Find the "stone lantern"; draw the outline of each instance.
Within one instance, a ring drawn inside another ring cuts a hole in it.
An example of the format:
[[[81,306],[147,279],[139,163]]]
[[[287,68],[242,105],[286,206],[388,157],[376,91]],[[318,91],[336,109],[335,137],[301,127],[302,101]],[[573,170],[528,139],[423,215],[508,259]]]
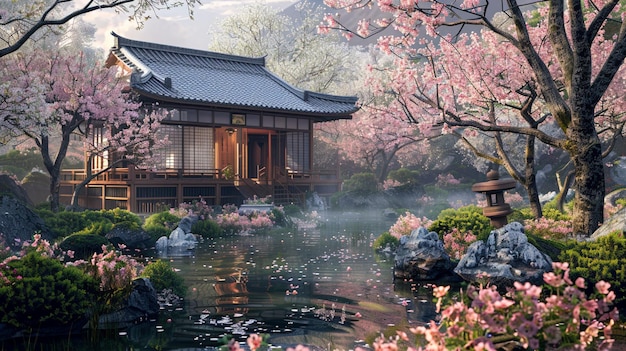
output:
[[[509,204],[505,203],[504,198],[504,191],[515,188],[517,182],[513,179],[499,179],[500,176],[497,170],[492,170],[487,173],[487,181],[474,184],[472,187],[472,191],[485,194],[487,201],[487,206],[483,208],[483,214],[490,219],[491,225],[497,229],[503,227],[508,223],[506,216],[513,212]]]

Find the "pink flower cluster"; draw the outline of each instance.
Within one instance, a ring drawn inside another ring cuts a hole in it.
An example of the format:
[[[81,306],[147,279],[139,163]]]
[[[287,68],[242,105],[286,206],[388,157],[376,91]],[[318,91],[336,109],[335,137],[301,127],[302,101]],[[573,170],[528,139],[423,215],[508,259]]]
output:
[[[559,347],[566,349],[583,350],[592,343],[596,350],[608,350],[612,347],[611,329],[618,318],[617,309],[611,307],[616,295],[609,289],[611,285],[603,281],[596,283],[596,293],[588,297],[584,291],[586,282],[582,277],[573,282],[569,277],[569,268],[567,263],[553,263],[554,272],[544,273],[544,287],[517,282],[502,295],[495,286],[469,286],[466,292],[461,291],[458,297],[449,299],[449,287],[434,287],[433,294],[437,300],[437,309],[441,314],[441,320],[437,322],[432,321],[426,326],[410,328],[411,333],[416,334],[417,350],[494,350],[514,345],[532,349]],[[387,339],[380,337],[374,345],[376,351],[398,350],[400,342],[409,342],[409,335],[399,331],[397,336]],[[548,296],[544,293],[544,289],[552,294]]]
[[[448,173],[449,174],[440,174],[437,176],[437,180],[436,185],[439,186],[443,187],[451,185],[456,185],[460,184],[460,180],[456,179],[452,174]]]
[[[444,235],[443,238],[444,247],[450,256],[456,259],[461,259],[461,258],[471,243],[477,240],[477,237],[470,231],[463,233],[456,228],[455,227],[452,231]]]
[[[254,212],[248,215],[241,215],[237,212],[230,212],[217,215],[216,220],[217,224],[227,232],[233,234],[253,230],[265,230],[273,227],[274,223],[268,214],[264,212]]]
[[[543,217],[536,219],[524,220],[524,228],[526,232],[537,235],[543,238],[553,240],[564,240],[570,238],[573,232],[572,222],[565,220],[556,220]]]
[[[257,334],[252,334],[247,338],[246,342],[249,347],[251,351],[256,351],[261,347],[263,343],[263,339],[261,335]],[[237,340],[233,338],[229,341],[227,346],[229,351],[245,351]],[[303,345],[297,345],[295,348],[291,347],[287,347],[285,351],[309,351],[309,348]]]
[[[395,224],[390,227],[389,232],[390,234],[398,239],[405,235],[410,235],[412,231],[420,227],[420,226],[427,227],[433,222],[425,217],[420,218],[407,211],[404,215],[399,216]]]
[[[100,290],[104,292],[113,293],[129,288],[133,280],[138,277],[144,266],[131,257],[126,255],[120,254],[114,250],[109,250],[103,244],[102,248],[103,252],[99,254],[95,253],[89,261],[81,260],[68,263],[66,264],[81,268],[100,282]]]
[[[170,213],[171,213],[181,218],[185,217],[189,215],[194,215],[198,216],[200,220],[210,219],[213,213],[213,208],[208,205],[204,199],[200,196],[199,200],[192,201],[191,203],[181,203],[178,208],[174,209],[170,209]]]

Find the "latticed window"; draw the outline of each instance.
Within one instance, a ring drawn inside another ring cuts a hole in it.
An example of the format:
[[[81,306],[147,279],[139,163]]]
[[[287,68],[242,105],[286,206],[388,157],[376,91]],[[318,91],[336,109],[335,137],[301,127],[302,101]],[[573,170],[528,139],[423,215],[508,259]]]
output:
[[[190,126],[162,125],[159,131],[159,138],[163,138],[167,136],[169,143],[160,153],[160,164],[159,169],[179,169],[187,171],[208,171],[215,168],[214,141],[214,134],[212,128]]]
[[[287,165],[292,171],[305,172],[310,170],[310,138],[308,132],[286,132],[286,145]]]

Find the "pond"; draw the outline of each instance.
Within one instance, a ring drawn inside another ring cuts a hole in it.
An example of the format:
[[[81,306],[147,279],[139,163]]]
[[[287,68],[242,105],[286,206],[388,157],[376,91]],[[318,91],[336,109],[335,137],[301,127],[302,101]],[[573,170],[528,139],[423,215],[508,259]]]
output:
[[[184,278],[189,290],[184,305],[164,310],[159,319],[109,333],[95,344],[82,338],[67,338],[46,341],[40,349],[198,350],[223,345],[223,335],[232,335],[243,342],[250,333],[269,334],[269,344],[283,346],[306,344],[329,350],[347,350],[367,340],[371,341],[380,331],[409,323],[415,325],[434,318],[434,309],[429,291],[417,283],[393,281],[393,258],[375,254],[371,246],[375,238],[393,224],[379,213],[321,213],[321,225],[316,228],[307,228],[281,233],[227,237],[204,241],[191,253],[167,258],[171,264]],[[0,345],[0,349],[13,349],[14,345]]]

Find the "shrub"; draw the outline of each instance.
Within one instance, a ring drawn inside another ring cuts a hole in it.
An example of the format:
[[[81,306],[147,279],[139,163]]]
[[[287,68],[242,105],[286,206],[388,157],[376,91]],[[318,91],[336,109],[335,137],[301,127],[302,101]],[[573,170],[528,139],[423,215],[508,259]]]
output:
[[[201,220],[194,223],[191,229],[192,233],[200,235],[205,238],[215,238],[221,236],[223,231],[221,227],[214,221],[209,219]]]
[[[77,234],[82,235],[86,234],[103,236],[112,230],[114,226],[109,219],[101,218],[100,220],[88,222],[88,225],[81,230],[72,234]]]
[[[389,231],[390,235],[398,239],[405,235],[410,235],[412,231],[422,226],[427,227],[431,224],[431,221],[426,218],[420,218],[407,211],[404,215],[399,216],[396,222],[390,227]]]
[[[164,211],[162,212],[156,213],[149,216],[145,221],[143,225],[143,229],[150,235],[153,240],[157,240],[163,236],[168,236],[176,227],[181,219],[168,211]]]
[[[86,227],[88,223],[83,214],[76,212],[61,211],[57,213],[47,210],[37,210],[37,214],[43,219],[47,227],[53,234],[55,238],[64,237],[76,232],[80,231]]]
[[[270,219],[275,223],[273,224],[283,227],[293,227],[294,223],[291,217],[287,216],[286,213],[282,207],[274,207],[270,213],[269,215]],[[301,218],[304,215],[300,215]]]
[[[437,300],[436,304],[437,312],[441,312],[441,320],[425,326],[420,326],[410,329],[413,334],[417,335],[417,341],[429,350],[452,350],[467,349],[480,350],[515,349],[544,350],[548,349],[581,350],[588,346],[595,350],[609,350],[611,343],[611,326],[617,321],[618,315],[616,310],[611,307],[615,297],[614,293],[608,289],[608,283],[601,281],[595,284],[596,291],[588,297],[583,290],[586,284],[584,278],[579,278],[574,282],[568,278],[568,265],[564,263],[554,263],[554,272],[545,273],[544,278],[545,284],[541,287],[526,283],[515,282],[514,287],[505,295],[501,295],[496,286],[478,287],[472,285],[464,292],[451,298],[447,296],[450,287],[439,286],[433,287],[433,294]],[[379,338],[374,344],[375,350],[398,350],[402,348],[397,343],[400,338],[389,340]],[[403,334],[401,340],[409,341],[408,334]]]
[[[476,235],[479,240],[485,240],[493,228],[490,224],[490,220],[482,214],[482,209],[474,205],[470,205],[456,209],[447,209],[441,212],[435,221],[430,225],[429,230],[439,233],[441,238],[447,233],[451,232],[455,228],[462,232],[468,232],[470,231]]]
[[[171,230],[175,229],[181,219],[168,211],[164,211],[150,215],[145,221],[144,224],[144,230],[146,226],[162,226],[167,228]]]
[[[373,244],[373,248],[378,251],[385,249],[386,247],[390,247],[391,249],[396,248],[399,242],[399,239],[392,235],[388,232],[383,232],[381,235],[376,238]]]
[[[420,172],[406,168],[401,168],[399,169],[390,171],[387,178],[396,181],[402,185],[413,184],[417,184],[419,181]]]
[[[110,220],[113,224],[117,225],[121,223],[127,223],[124,225],[131,225],[126,228],[133,229],[139,229],[142,224],[141,218],[137,215],[127,210],[118,208],[110,210],[102,210],[101,212],[104,217]]]
[[[443,235],[443,239],[444,247],[453,259],[460,260],[464,254],[471,243],[475,242],[477,238],[471,231],[462,232],[457,229],[455,227],[452,231]]]
[[[155,289],[159,292],[165,289],[171,289],[173,293],[183,298],[187,292],[187,288],[182,277],[176,273],[168,262],[161,260],[157,260],[148,264],[145,268],[142,275],[149,278]]]
[[[87,259],[95,253],[102,253],[102,245],[106,245],[110,242],[105,237],[95,234],[74,234],[65,238],[60,244],[61,249],[65,251],[70,250],[74,252],[74,257],[78,259]]]
[[[294,217],[298,218],[302,218],[304,215],[302,210],[299,206],[291,204],[286,204],[288,205],[283,206],[283,211],[286,216]]]
[[[84,317],[94,304],[97,287],[96,281],[76,267],[66,267],[56,259],[48,257],[32,249],[23,258],[11,260],[0,266],[0,276],[4,276],[8,281],[0,281],[0,322],[29,330],[42,326],[64,325],[79,320]]]
[[[594,281],[604,280],[610,283],[618,297],[617,302],[619,307],[623,310],[626,306],[626,266],[624,263],[624,257],[626,257],[626,240],[622,233],[614,233],[599,238],[595,241],[569,241],[566,248],[558,255],[560,260],[569,262],[571,267],[571,274],[573,278],[582,277]]]
[[[373,173],[358,173],[353,175],[350,179],[344,181],[344,191],[350,193],[361,196],[366,196],[374,194],[378,192],[378,183],[376,177]]]
[[[525,232],[529,234],[533,234],[545,239],[558,240],[564,241],[572,237],[573,229],[571,220],[556,220],[545,217],[536,219],[524,220],[524,226]]]

